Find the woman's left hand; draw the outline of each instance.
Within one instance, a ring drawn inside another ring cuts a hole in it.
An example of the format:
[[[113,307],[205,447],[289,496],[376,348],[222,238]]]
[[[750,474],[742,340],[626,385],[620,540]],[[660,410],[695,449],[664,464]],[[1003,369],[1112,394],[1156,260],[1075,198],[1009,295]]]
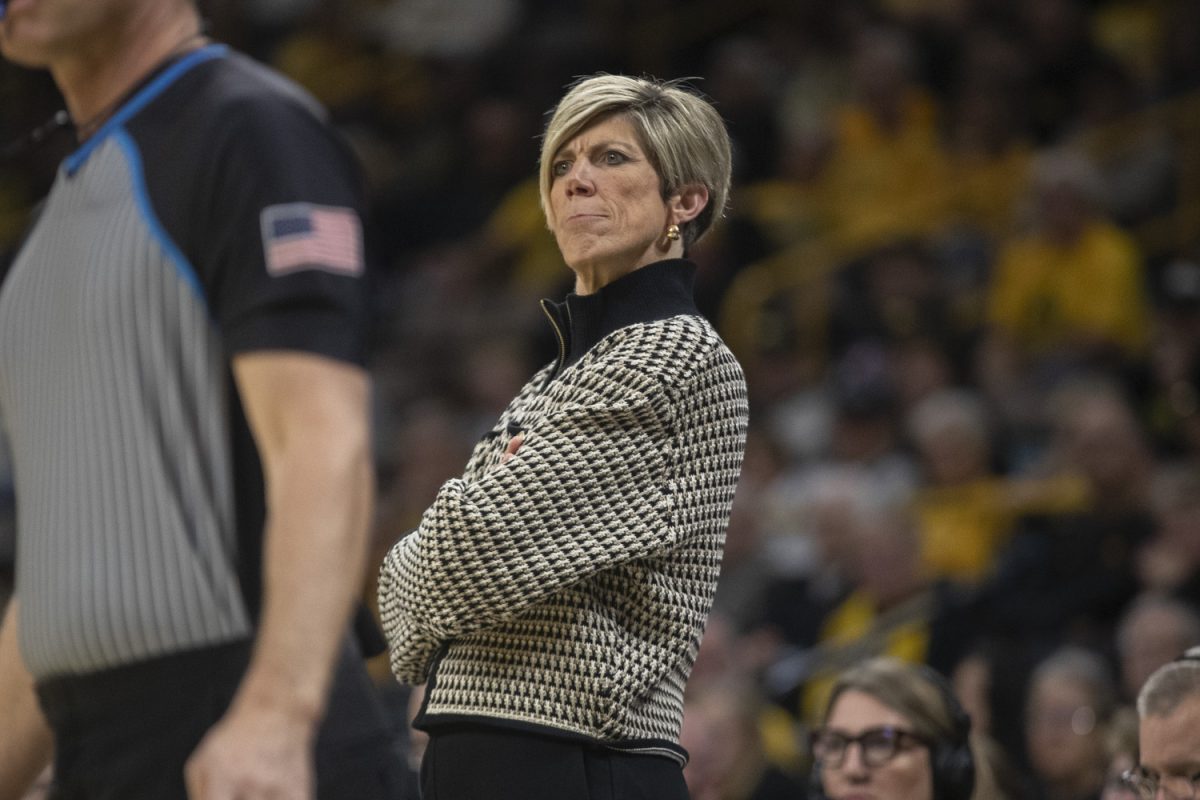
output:
[[[524,437],[524,433],[518,433],[510,439],[505,451],[500,460],[501,465],[506,464],[517,452],[523,443]]]

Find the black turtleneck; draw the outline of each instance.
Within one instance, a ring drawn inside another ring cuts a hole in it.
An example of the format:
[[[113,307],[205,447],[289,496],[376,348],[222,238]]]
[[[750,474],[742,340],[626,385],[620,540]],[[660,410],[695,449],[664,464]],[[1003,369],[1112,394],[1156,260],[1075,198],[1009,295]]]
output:
[[[561,304],[543,299],[542,306],[561,337],[559,361],[555,375],[576,362],[606,336],[629,325],[652,322],[684,314],[700,316],[692,295],[696,268],[693,262],[683,259],[672,259],[653,263],[633,271],[604,286],[597,292],[587,295],[569,294]]]

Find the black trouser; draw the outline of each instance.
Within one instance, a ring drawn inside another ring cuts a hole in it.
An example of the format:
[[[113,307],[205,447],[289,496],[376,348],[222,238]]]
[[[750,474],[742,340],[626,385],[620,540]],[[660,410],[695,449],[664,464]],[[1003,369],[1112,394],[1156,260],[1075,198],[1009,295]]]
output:
[[[532,734],[472,727],[432,730],[421,767],[422,800],[689,800],[680,764],[667,757],[623,752],[599,746]]]
[[[186,800],[183,766],[208,729],[221,718],[231,702],[249,660],[250,644],[241,642],[161,657],[88,675],[53,679],[38,686],[39,699],[55,736],[55,782],[51,797],[55,800]],[[357,649],[347,643],[340,659],[327,714],[318,733],[315,756],[319,798],[331,800],[389,800],[400,795],[403,766]]]

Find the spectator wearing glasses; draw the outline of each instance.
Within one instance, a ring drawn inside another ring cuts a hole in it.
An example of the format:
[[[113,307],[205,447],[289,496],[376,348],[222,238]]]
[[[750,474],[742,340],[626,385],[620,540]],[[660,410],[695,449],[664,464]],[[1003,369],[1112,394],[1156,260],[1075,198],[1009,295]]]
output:
[[[1126,783],[1144,800],[1186,800],[1200,796],[1200,647],[1192,647],[1183,657],[1162,667],[1149,677],[1138,696],[1140,764],[1125,774]]]
[[[976,759],[970,736],[971,720],[952,693],[946,681],[930,669],[885,657],[866,660],[842,672],[834,685],[822,726],[812,734],[811,744],[814,761],[811,798],[838,800],[868,796],[879,800],[983,800],[1002,796],[995,786],[991,767],[984,759]]]

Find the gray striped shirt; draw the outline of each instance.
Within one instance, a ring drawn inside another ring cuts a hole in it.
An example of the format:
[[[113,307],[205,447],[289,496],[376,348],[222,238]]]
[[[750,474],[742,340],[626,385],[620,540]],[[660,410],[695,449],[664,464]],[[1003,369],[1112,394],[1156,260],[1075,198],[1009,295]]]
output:
[[[124,136],[111,136],[76,176],[62,171],[40,219],[0,294],[0,393],[17,471],[19,596],[22,604],[22,652],[31,672],[40,677],[64,671],[85,672],[137,658],[246,635],[250,629],[232,563],[233,506],[227,429],[223,351],[197,286],[155,231],[130,187],[133,155]]]
[[[17,573],[22,655],[36,679],[85,673],[251,635],[258,601],[257,566],[264,512],[261,472],[230,375],[229,359],[236,353],[260,349],[295,349],[362,363],[363,283],[355,271],[294,262],[285,276],[268,270],[260,221],[269,208],[308,203],[357,209],[357,189],[343,152],[306,97],[250,61],[216,45],[193,53],[148,80],[101,131],[66,161],[33,230],[0,288],[0,417],[11,444],[17,500]]]

